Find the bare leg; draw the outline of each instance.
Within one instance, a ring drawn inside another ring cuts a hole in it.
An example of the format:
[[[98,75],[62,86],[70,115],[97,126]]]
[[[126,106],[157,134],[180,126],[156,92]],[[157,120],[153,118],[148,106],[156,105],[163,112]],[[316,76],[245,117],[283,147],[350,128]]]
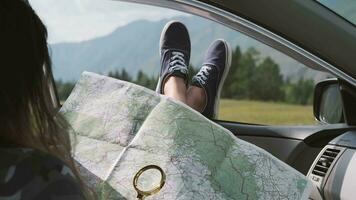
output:
[[[169,79],[165,82],[164,89],[164,95],[180,101],[186,104],[199,112],[203,111],[206,105],[206,96],[205,92],[202,88],[194,86],[189,87],[187,91],[184,79],[179,77],[172,76],[168,78]]]
[[[164,84],[164,89],[163,93],[167,96],[180,101],[186,104],[187,104],[187,96],[186,98],[187,90],[186,85],[184,79],[179,77],[172,76],[167,79],[167,80]]]
[[[187,105],[201,113],[202,113],[206,105],[206,94],[204,90],[204,89],[194,86],[190,86],[187,92]]]

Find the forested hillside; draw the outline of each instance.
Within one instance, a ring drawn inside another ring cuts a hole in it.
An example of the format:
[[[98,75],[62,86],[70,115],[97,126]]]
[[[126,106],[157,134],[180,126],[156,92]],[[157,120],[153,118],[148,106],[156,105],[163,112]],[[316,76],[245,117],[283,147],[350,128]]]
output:
[[[293,82],[288,79],[284,79],[279,66],[271,57],[262,57],[259,51],[254,48],[249,48],[243,53],[238,45],[234,50],[232,56],[232,65],[224,85],[222,93],[222,98],[231,99],[256,100],[266,101],[283,102],[294,104],[299,104],[304,105],[312,103],[313,92],[314,88],[314,81],[311,79],[305,79],[302,77]],[[141,70],[134,76],[130,75],[125,69],[109,71],[106,75],[122,80],[132,82],[149,88],[153,90],[155,89],[158,77],[150,74],[148,74]],[[65,100],[68,96],[74,86],[74,82],[68,82],[58,81],[57,86],[61,100]],[[198,67],[190,66],[190,78],[197,72]]]
[[[76,81],[84,70],[88,71],[106,74],[111,71],[124,69],[128,72],[130,76],[135,76],[140,71],[142,71],[150,76],[159,74],[159,55],[158,51],[160,34],[164,25],[171,19],[165,19],[157,22],[141,20],[130,23],[126,26],[120,27],[109,35],[82,42],[51,44],[51,51],[53,60],[55,79],[65,81]],[[252,47],[259,51],[261,58],[269,56],[279,65],[281,73],[284,79],[288,78],[293,81],[298,81],[300,77],[312,78],[318,80],[322,78],[319,74],[314,71],[308,69],[289,57],[263,44],[238,32],[214,22],[198,17],[191,16],[189,17],[179,17],[173,19],[181,21],[188,27],[192,42],[191,65],[198,66],[201,64],[204,54],[210,43],[216,39],[222,38],[229,42],[233,48],[239,46],[243,52]]]

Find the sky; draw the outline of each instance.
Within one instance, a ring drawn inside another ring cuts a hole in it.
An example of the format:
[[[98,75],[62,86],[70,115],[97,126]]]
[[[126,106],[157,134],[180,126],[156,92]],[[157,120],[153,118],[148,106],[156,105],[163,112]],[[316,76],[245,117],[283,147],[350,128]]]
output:
[[[49,43],[70,42],[77,42],[91,39],[109,34],[119,27],[127,24],[133,21],[143,19],[154,21],[166,18],[170,18],[175,16],[188,15],[184,13],[164,8],[122,2],[114,0],[29,0],[30,3],[46,25],[49,31]],[[331,8],[351,21],[356,23],[356,0],[320,0],[318,1]]]
[[[133,21],[143,19],[155,21],[165,18],[169,18],[187,14],[169,9],[143,5],[130,3],[126,3],[112,0],[29,0],[30,3],[47,27],[49,32],[49,36],[48,40],[50,44],[62,42],[77,42],[91,39],[109,34],[119,27],[127,24]]]
[[[317,0],[321,3],[332,10],[348,20],[353,23],[356,24],[356,1],[354,0]]]

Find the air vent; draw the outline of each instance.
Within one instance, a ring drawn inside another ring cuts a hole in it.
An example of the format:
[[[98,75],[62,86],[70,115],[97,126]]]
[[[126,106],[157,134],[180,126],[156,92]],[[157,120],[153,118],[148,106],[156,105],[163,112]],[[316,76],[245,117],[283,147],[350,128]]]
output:
[[[335,159],[340,152],[341,151],[337,149],[327,148],[323,153],[316,164],[312,172],[312,174],[317,175],[324,178],[329,168],[332,164]]]

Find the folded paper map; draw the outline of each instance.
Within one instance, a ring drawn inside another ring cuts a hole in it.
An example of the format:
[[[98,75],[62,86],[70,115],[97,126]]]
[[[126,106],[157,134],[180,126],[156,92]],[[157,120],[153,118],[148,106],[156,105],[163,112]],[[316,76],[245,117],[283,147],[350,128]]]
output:
[[[166,182],[162,189],[156,194],[145,199],[189,200],[194,199],[257,199],[266,200],[289,199],[307,199],[310,191],[310,183],[305,176],[262,149],[239,139],[226,129],[211,121],[182,103],[177,102],[148,89],[126,82],[88,72],[84,72],[72,93],[62,107],[61,112],[72,126],[75,135],[74,148],[75,159],[81,167],[81,173],[97,191],[99,199],[137,199],[137,193],[133,186],[133,179],[136,173],[143,167],[149,165],[158,165],[166,175]],[[157,182],[157,173],[152,173],[144,178],[142,185],[148,189],[153,182]]]

